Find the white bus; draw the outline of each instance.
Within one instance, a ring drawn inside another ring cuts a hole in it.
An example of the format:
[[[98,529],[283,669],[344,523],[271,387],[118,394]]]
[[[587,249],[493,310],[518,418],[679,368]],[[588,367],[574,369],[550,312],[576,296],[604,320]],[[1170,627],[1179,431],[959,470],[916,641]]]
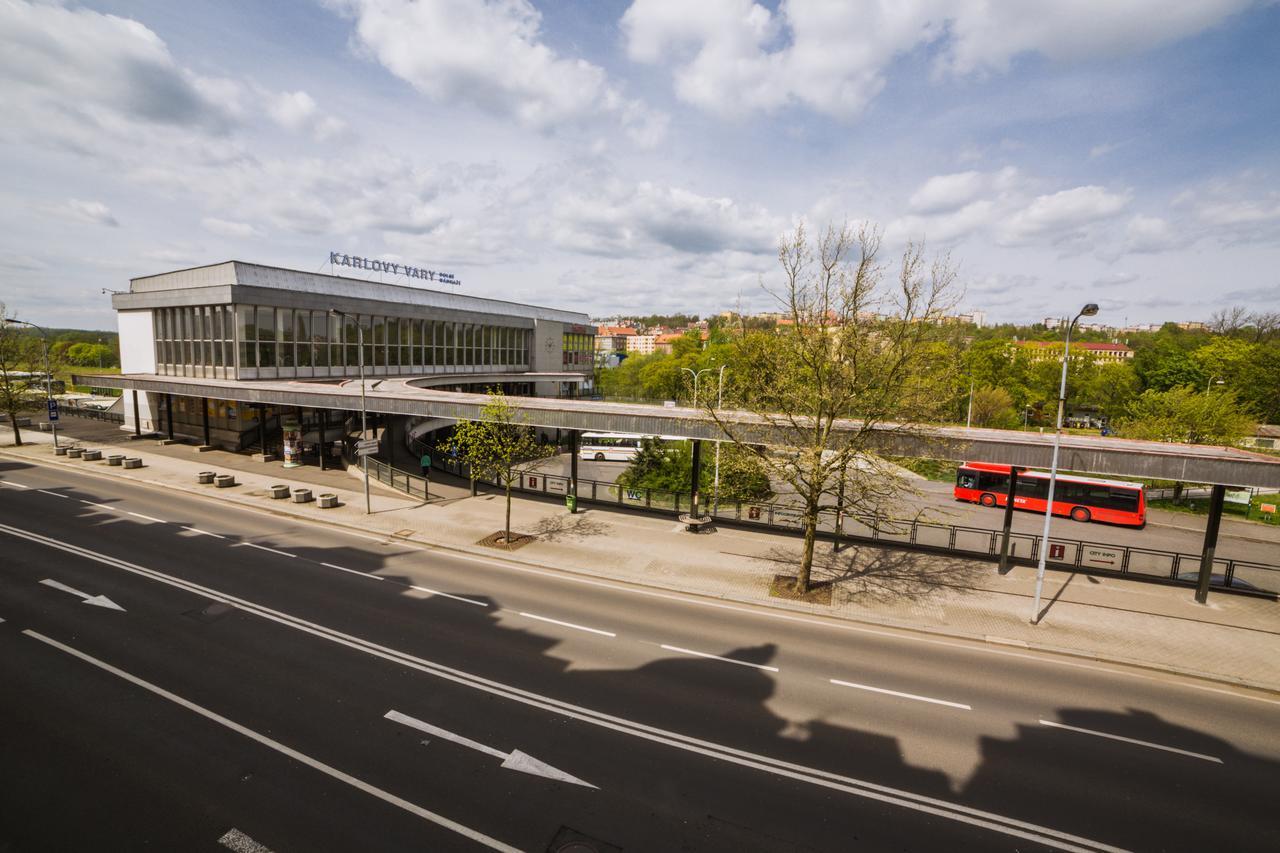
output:
[[[649,436],[638,434],[604,433],[584,433],[580,436],[579,449],[580,458],[598,461],[630,461],[637,455],[643,438],[651,438],[669,442],[686,441],[684,437],[667,435],[657,436]]]
[[[633,434],[597,433],[583,433],[579,440],[579,454],[580,458],[598,461],[629,461],[637,455],[641,441],[645,436]]]

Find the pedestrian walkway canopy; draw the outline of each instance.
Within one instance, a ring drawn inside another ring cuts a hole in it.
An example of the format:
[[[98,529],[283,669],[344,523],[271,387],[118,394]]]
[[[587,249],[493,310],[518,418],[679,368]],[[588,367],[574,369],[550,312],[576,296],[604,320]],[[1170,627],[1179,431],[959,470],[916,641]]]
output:
[[[1060,469],[1123,476],[1243,487],[1280,488],[1280,458],[1237,448],[1141,441],[1098,436],[1063,435],[1059,465]],[[196,398],[207,397],[252,404],[350,411],[360,408],[360,383],[355,380],[307,381],[246,381],[138,374],[120,375],[85,374],[72,377],[76,384]],[[531,426],[582,431],[684,436],[688,438],[718,440],[726,436],[701,409],[552,398],[511,397],[507,400]],[[877,448],[886,454],[956,460],[987,461],[1031,468],[1047,468],[1051,465],[1053,434],[940,426],[905,432],[888,423],[873,427]],[[422,379],[395,378],[369,382],[366,395],[368,411],[386,414],[454,419],[478,419],[487,396],[421,387]],[[741,425],[743,436],[763,444],[778,443],[779,435],[766,420],[751,413],[724,410],[720,419]],[[837,432],[854,432],[863,428],[857,420],[837,422]],[[481,382],[485,376],[458,374],[458,381]],[[506,380],[525,380],[532,374],[502,374]]]

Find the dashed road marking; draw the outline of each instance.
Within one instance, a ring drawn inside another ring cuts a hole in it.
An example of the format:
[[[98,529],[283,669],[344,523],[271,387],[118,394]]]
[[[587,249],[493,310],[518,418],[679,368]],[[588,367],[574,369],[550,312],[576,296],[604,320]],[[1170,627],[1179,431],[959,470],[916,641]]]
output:
[[[464,597],[417,585],[407,585],[412,589],[429,594],[463,602],[473,605],[483,607],[488,607],[489,603]]]
[[[1103,732],[1096,731],[1041,719],[1040,724],[1050,727],[1127,743],[1178,754],[1223,765],[1223,760],[1218,757],[1190,751],[1155,743]]]
[[[249,542],[237,542],[230,547],[250,547],[269,552],[279,555],[295,559],[297,555]]]
[[[127,514],[136,517],[149,521],[157,523],[168,523],[164,520],[150,516],[132,511],[127,511]]]
[[[36,491],[49,495],[50,495],[65,499],[69,499],[69,496],[67,495],[52,491],[43,489],[36,489]]]
[[[320,561],[320,565],[345,572],[378,581],[385,581],[384,577],[374,574],[363,572],[334,564]]]
[[[665,650],[735,664],[773,672],[780,672],[777,667],[724,657],[712,654],[664,644],[659,647]]]
[[[196,534],[221,539],[225,539],[226,537],[222,535],[206,531],[192,527],[183,527],[180,529]]]
[[[104,511],[117,511],[117,508],[92,501],[81,499],[81,503],[85,504]]]
[[[14,481],[10,480],[0,480],[0,485],[6,485],[15,487],[23,489],[30,489],[31,487],[27,485]]]
[[[856,683],[831,678],[829,682],[835,685],[853,688],[912,700],[935,704],[966,710],[972,710],[971,705],[939,699]]]
[[[582,631],[613,638],[617,636],[614,632],[583,626],[526,612],[519,612],[520,616]]]

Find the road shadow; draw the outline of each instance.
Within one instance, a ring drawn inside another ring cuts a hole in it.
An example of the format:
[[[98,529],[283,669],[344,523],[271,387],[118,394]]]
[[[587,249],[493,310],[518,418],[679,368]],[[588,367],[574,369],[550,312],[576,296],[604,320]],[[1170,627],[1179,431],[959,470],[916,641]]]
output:
[[[553,615],[618,630],[616,638],[595,636],[526,619],[518,588],[503,596],[485,594],[478,567],[433,574],[433,552],[392,538],[322,543],[311,526],[274,518],[260,523],[271,533],[235,535],[219,524],[217,539],[188,530],[212,528],[212,519],[173,509],[164,523],[145,526],[114,509],[121,501],[86,485],[58,489],[47,519],[23,517],[22,524],[49,536],[66,536],[67,525],[84,525],[96,548],[309,621],[540,698],[534,707],[478,689],[463,710],[430,672],[371,657],[355,684],[327,667],[328,647],[297,639],[292,654],[309,654],[306,703],[325,709],[365,691],[402,697],[403,712],[423,717],[474,713],[474,729],[462,734],[512,747],[522,719],[558,733],[539,746],[573,758],[566,770],[586,778],[609,778],[609,786],[578,799],[555,787],[505,779],[501,799],[475,804],[535,830],[520,846],[542,850],[563,825],[627,850],[1028,850],[1028,841],[960,818],[955,807],[979,809],[1131,850],[1280,850],[1280,829],[1271,810],[1280,764],[1236,746],[1246,733],[1195,728],[1134,701],[1143,691],[1135,686],[1116,707],[1092,707],[1019,688],[1019,670],[995,656],[980,662],[920,644],[921,666],[895,667],[883,659],[883,640],[812,633],[770,620],[719,622],[713,608],[690,613],[636,598],[627,625],[611,625],[618,607],[594,608],[583,587],[547,576],[564,608]],[[956,580],[947,570],[912,570],[909,555],[869,548],[823,564],[841,584],[864,583],[867,595],[928,595]],[[62,801],[40,804],[6,776],[3,801],[42,816]],[[972,741],[974,764],[962,772],[931,749]],[[359,737],[337,747],[336,763],[394,724],[371,718]],[[24,823],[0,819],[0,848],[25,849]],[[947,699],[973,703],[973,713],[915,701],[899,694],[930,695],[943,690]],[[234,612],[204,622],[192,615],[190,631],[213,629],[258,617]],[[434,744],[414,769],[432,780],[432,758],[451,747]],[[818,675],[840,678],[900,694],[837,687]],[[992,707],[993,685],[1005,685],[1013,711]],[[414,801],[421,781],[396,777],[397,790]],[[972,666],[973,697],[950,671]],[[13,737],[0,751],[36,762]],[[1062,693],[1087,683],[1063,674]],[[286,654],[283,646],[257,649],[263,657]],[[5,460],[0,470],[31,467]],[[8,502],[20,493],[0,490]]]

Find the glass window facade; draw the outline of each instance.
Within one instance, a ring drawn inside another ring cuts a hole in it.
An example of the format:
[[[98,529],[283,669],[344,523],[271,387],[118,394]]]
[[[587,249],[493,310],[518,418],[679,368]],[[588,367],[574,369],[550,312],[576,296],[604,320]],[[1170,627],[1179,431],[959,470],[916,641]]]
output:
[[[565,368],[572,370],[590,369],[593,365],[594,353],[594,335],[566,331],[563,335],[562,354],[562,362]]]
[[[325,311],[245,305],[159,308],[152,311],[157,371],[162,374],[203,377],[262,378],[356,376],[361,358],[359,342],[363,336],[363,361],[367,375],[402,375],[501,371],[514,372],[529,370],[533,329],[371,314],[331,315]],[[566,335],[579,349],[571,363],[590,366],[591,336]]]

